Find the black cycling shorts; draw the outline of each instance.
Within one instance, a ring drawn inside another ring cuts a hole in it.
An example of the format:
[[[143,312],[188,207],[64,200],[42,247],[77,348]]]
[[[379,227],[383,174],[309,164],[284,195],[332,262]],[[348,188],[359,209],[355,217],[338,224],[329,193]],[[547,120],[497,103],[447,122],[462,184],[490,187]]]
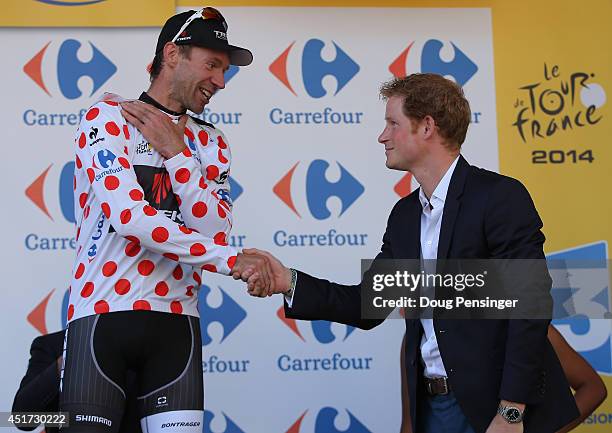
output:
[[[126,401],[125,385],[127,371],[132,370],[136,374],[138,391],[137,404],[143,432],[202,432],[203,411],[202,353],[199,319],[195,317],[152,311],[123,311],[83,317],[72,322],[68,326],[64,348],[64,367],[62,373],[60,401],[60,411],[69,412],[69,427],[64,428],[61,432],[118,432]]]

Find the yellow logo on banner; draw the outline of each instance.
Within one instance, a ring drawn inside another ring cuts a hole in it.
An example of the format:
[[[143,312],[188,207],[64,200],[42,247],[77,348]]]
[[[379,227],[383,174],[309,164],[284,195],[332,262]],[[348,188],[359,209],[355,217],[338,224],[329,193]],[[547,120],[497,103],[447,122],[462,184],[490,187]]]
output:
[[[120,0],[5,0],[0,18],[0,26],[7,27],[127,27],[162,26],[168,17],[175,13],[175,0],[132,0],[128,1]]]

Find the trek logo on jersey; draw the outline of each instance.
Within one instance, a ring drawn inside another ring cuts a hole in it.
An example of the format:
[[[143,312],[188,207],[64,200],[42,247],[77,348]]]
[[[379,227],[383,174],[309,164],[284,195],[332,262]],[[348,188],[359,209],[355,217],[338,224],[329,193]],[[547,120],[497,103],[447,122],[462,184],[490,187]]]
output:
[[[88,42],[90,48],[92,52],[90,61],[85,62],[81,61],[78,54],[83,43],[74,39],[67,39],[60,44],[57,54],[46,53],[52,42],[49,42],[41,49],[24,65],[23,70],[26,75],[33,80],[35,84],[51,97],[53,95],[48,86],[53,83],[53,88],[58,87],[61,94],[68,99],[76,99],[82,97],[82,92],[78,84],[81,77],[89,77],[93,83],[93,88],[88,97],[92,97],[96,91],[102,87],[117,71],[117,67],[92,43]],[[52,70],[57,75],[52,77]]]
[[[291,426],[286,432],[287,433],[365,433],[371,433],[369,429],[361,422],[348,410],[346,410],[349,420],[349,424],[347,428],[342,430],[338,430],[335,425],[335,421],[339,414],[338,410],[332,407],[323,407],[316,415],[313,428],[305,428],[302,424],[308,413],[308,410],[303,413]],[[312,421],[307,419],[311,423],[312,425]]]
[[[408,45],[389,66],[389,70],[396,78],[402,78],[413,73],[434,73],[439,75],[452,77],[457,84],[463,86],[475,75],[478,70],[478,66],[453,42],[446,42],[436,39],[429,39],[423,43],[419,41],[412,41]],[[446,52],[451,51],[452,55],[442,55],[443,49]],[[444,60],[443,57],[453,59],[449,61]]]
[[[73,187],[75,163],[71,161],[62,166],[58,176],[53,164],[49,165],[25,190],[26,197],[42,212],[50,219],[54,222],[54,218],[49,207],[54,208],[59,207],[61,214],[66,221],[70,223],[75,223]],[[53,196],[59,206],[51,206],[49,199],[49,193]],[[55,188],[46,188],[47,181],[53,183]]]
[[[208,345],[212,343],[212,339],[208,331],[209,324],[216,323],[221,325],[223,332],[221,339],[218,343],[222,343],[226,338],[235,331],[238,326],[244,321],[247,315],[246,311],[225,291],[219,287],[218,292],[221,297],[221,301],[217,307],[211,307],[208,298],[213,296],[211,293],[211,288],[203,284],[199,290],[198,296],[202,339],[203,345]]]
[[[321,40],[313,38],[307,41],[301,50],[301,58],[300,58],[302,83],[307,94],[313,98],[322,98],[328,94],[322,84],[324,77],[331,76],[335,78],[337,85],[334,96],[338,94],[354,77],[360,70],[359,66],[337,43],[332,41],[336,54],[334,60],[328,62],[322,58],[321,53],[326,44]],[[297,80],[289,80],[287,64],[290,55],[300,57],[300,51],[295,45],[297,41],[293,41],[270,65],[268,70],[292,93],[297,96],[295,89]]]
[[[225,424],[225,429],[221,432],[213,432],[211,425],[215,415],[212,411],[206,410],[204,412],[204,418],[203,433],[245,433],[235,422],[224,413],[221,413],[223,417]]]
[[[612,374],[612,331],[609,320],[600,320],[605,317],[610,318],[611,302],[609,291],[608,264],[608,247],[606,241],[601,241],[547,254],[547,258],[549,271],[553,279],[553,286],[551,292],[554,307],[552,323],[567,340],[571,346],[583,356],[595,370],[608,375]],[[589,316],[582,312],[588,310]],[[598,319],[589,317],[597,315]],[[560,272],[561,278],[557,278]]]
[[[318,159],[312,161],[308,167],[305,178],[305,182],[294,182],[294,174],[300,162],[296,163],[273,187],[274,194],[294,213],[301,218],[301,214],[295,206],[292,192],[294,183],[300,187],[305,186],[305,191],[300,188],[296,193],[305,194],[308,210],[315,219],[322,220],[330,218],[332,214],[327,206],[327,202],[330,197],[337,197],[341,203],[341,208],[338,216],[342,216],[364,192],[365,188],[353,175],[338,162],[337,165],[340,171],[340,179],[335,182],[328,182],[326,173],[330,165],[326,160]]]

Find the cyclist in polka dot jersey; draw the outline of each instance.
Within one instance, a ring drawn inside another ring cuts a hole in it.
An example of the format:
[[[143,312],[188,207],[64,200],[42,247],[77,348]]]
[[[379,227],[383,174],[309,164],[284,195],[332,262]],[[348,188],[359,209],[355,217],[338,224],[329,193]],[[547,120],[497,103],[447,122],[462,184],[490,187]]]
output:
[[[269,276],[270,268],[266,258],[243,255],[227,243],[232,224],[229,178],[231,155],[225,136],[213,126],[185,114],[187,109],[199,114],[217,90],[224,88],[224,72],[230,64],[247,66],[252,60],[251,51],[227,44],[227,23],[217,10],[206,8],[179,14],[169,19],[160,34],[151,73],[152,86],[135,101],[127,101],[116,95],[107,94],[87,111],[77,131],[74,189],[77,224],[77,254],[71,283],[60,409],[71,414],[69,431],[115,431],[119,425],[125,401],[125,373],[127,369],[135,370],[139,380],[139,409],[143,431],[202,431],[203,402],[200,331],[197,306],[197,290],[202,281],[202,270],[229,275],[237,272],[253,282],[259,274],[264,280],[258,288],[272,284]]]

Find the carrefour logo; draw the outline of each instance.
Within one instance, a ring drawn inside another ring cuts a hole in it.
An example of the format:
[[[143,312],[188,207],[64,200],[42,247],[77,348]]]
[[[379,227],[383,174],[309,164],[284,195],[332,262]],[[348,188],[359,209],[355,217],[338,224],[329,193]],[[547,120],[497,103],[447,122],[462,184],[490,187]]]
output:
[[[327,180],[326,173],[330,165],[326,160],[317,159],[311,162],[308,167],[305,178],[300,184],[305,186],[305,194],[309,212],[315,219],[322,220],[331,218],[331,213],[327,205],[328,198],[337,197],[341,203],[341,209],[338,216],[342,216],[364,192],[364,187],[346,168],[339,163],[337,165],[340,171],[339,181],[331,182]],[[295,172],[300,162],[297,162],[274,186],[273,191],[278,198],[301,219],[301,215],[294,203],[292,189],[292,185]]]
[[[27,322],[37,330],[40,334],[44,335],[48,333],[48,328],[56,328],[57,324],[48,325],[48,323],[60,323],[63,330],[67,325],[67,313],[69,301],[69,291],[65,290],[63,293],[59,290],[56,294],[56,289],[51,289],[48,294],[37,303],[26,317]],[[57,312],[60,312],[60,317],[57,317]],[[60,304],[58,309],[55,305]]]
[[[90,97],[116,73],[117,68],[93,43],[87,42],[92,52],[90,61],[84,62],[80,60],[78,54],[82,44],[79,40],[67,39],[61,43],[56,55],[47,52],[51,43],[50,41],[41,49],[24,65],[23,70],[26,75],[33,80],[35,84],[51,97],[52,95],[49,89],[50,85],[57,86],[62,95],[68,99],[77,99],[83,95],[78,83],[82,77],[89,77],[93,83],[92,92],[87,96]]]
[[[335,164],[340,173],[339,179],[335,182],[330,182],[327,177],[327,173],[330,163],[324,160],[318,159],[313,161],[307,166],[305,174],[300,166],[300,162],[296,163],[273,187],[273,192],[297,217],[301,218],[307,210],[313,218],[320,221],[329,219],[333,216],[327,202],[332,198],[337,199],[340,203],[340,209],[337,216],[341,217],[357,200],[363,194],[365,187],[340,163]],[[330,228],[324,233],[291,233],[286,230],[277,230],[273,236],[273,241],[277,246],[302,247],[334,246],[345,247],[366,245],[367,233],[346,233],[340,232],[335,228]]]
[[[244,433],[244,431],[229,417],[224,413],[222,411],[221,414],[225,423],[225,429],[221,432],[213,432],[211,425],[215,417],[214,413],[208,410],[204,410],[204,418],[203,433]]]
[[[453,78],[456,83],[463,87],[478,71],[478,66],[453,42],[445,43],[437,39],[429,39],[423,43],[418,41],[411,42],[389,66],[389,71],[396,77],[401,78],[413,73],[419,72],[426,73],[435,73],[444,76],[449,76]]]
[[[281,354],[277,359],[277,368],[283,372],[313,372],[357,370],[367,370],[371,369],[373,362],[373,358],[366,356],[345,356],[339,352],[333,352],[326,356],[314,357],[310,356],[305,358],[288,354]],[[298,322],[311,329],[313,341],[309,336],[305,337],[305,329],[299,329],[297,321],[286,317],[284,313],[284,308],[280,307],[277,311],[277,316],[286,327],[303,342],[308,343],[315,342],[326,345],[334,346],[333,343],[342,343],[346,341],[351,334],[355,331],[354,327],[346,325],[334,325],[330,322],[324,321]],[[338,326],[343,330],[340,336],[336,336],[332,330],[332,326]]]
[[[302,424],[307,416],[308,410],[303,413],[291,426],[285,433],[305,433],[309,432],[316,433],[370,433],[372,432],[347,409],[346,412],[348,416],[349,423],[347,428],[339,431],[336,427],[336,419],[339,415],[339,411],[332,407],[324,407],[315,414],[314,425],[313,429],[304,427]]]
[[[308,323],[312,330],[312,333],[316,341],[322,344],[328,344],[337,340],[337,338],[332,331],[332,324],[331,322],[319,320],[320,321],[302,322],[299,323]],[[306,340],[298,327],[297,320],[286,318],[284,312],[284,307],[280,307],[277,311],[277,316],[286,327],[290,329],[293,333],[303,341],[306,342]],[[341,341],[345,341],[354,331],[356,328],[348,325],[342,325],[345,330],[344,334],[342,337]]]
[[[70,223],[75,223],[73,186],[75,162],[71,161],[64,165],[61,169],[58,177],[56,172],[51,168],[55,168],[53,164],[49,165],[25,190],[26,197],[33,202],[36,207],[50,219],[54,221],[55,219],[49,209],[47,195],[44,190],[51,189],[45,187],[50,177],[55,185],[56,194],[52,194],[57,200],[63,219]]]
[[[581,314],[581,310],[603,318],[611,309],[607,263],[607,244],[605,240],[546,255],[549,262],[549,269],[555,283],[551,291],[554,302],[554,315],[561,318],[551,321],[568,341],[570,345],[584,357],[598,373],[612,375],[612,331],[609,320],[593,319]],[[568,318],[568,313],[572,313],[573,306],[579,313]],[[595,278],[594,273],[601,273],[605,278]],[[557,272],[561,272],[561,278],[555,278]],[[581,281],[585,282],[588,286],[581,285]],[[582,279],[581,274],[589,276]],[[591,287],[598,283],[597,287]]]
[[[199,290],[198,298],[199,302],[199,310],[201,317],[201,329],[203,345],[208,345],[212,343],[212,339],[208,332],[209,325],[213,323],[217,323],[221,325],[223,333],[220,344],[240,325],[247,315],[246,311],[229,295],[222,288],[218,288],[221,298],[219,305],[215,307],[211,307],[208,299],[212,289],[206,285],[202,285]]]
[[[337,43],[332,41],[336,57],[330,61],[323,60],[321,53],[326,43],[318,39],[310,39],[304,45],[301,51],[295,47],[296,41],[292,42],[269,66],[270,72],[292,93],[297,96],[295,89],[297,80],[295,77],[289,79],[288,68],[288,60],[291,54],[300,58],[302,83],[307,94],[313,98],[321,98],[328,95],[322,84],[324,78],[328,76],[335,78],[337,85],[334,96],[338,94],[353,78],[360,70],[359,66]]]

